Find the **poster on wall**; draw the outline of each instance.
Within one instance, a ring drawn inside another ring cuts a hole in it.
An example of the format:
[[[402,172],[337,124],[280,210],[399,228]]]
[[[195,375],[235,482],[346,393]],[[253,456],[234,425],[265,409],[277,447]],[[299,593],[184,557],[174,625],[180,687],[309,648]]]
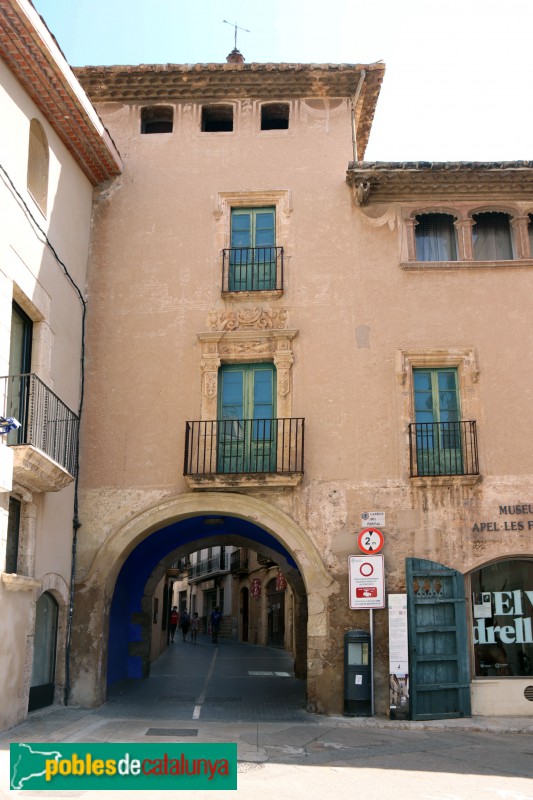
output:
[[[407,599],[407,594],[388,594],[389,637],[389,670],[390,692],[390,719],[409,719],[409,685],[408,652]]]
[[[251,587],[250,592],[251,596],[257,598],[261,596],[261,578],[251,578]]]

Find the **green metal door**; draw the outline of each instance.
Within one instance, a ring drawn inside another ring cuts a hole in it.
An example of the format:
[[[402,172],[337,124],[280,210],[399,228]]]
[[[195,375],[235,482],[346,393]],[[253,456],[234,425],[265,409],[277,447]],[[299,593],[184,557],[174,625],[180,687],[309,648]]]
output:
[[[455,570],[431,561],[408,558],[406,562],[406,579],[407,583],[410,680],[410,696],[411,718],[417,720],[459,717],[467,717],[471,715],[466,608],[463,576]]]
[[[219,377],[218,470],[223,473],[256,473],[273,472],[276,468],[276,428],[274,395],[275,379],[275,365],[267,364],[229,365],[221,367]]]

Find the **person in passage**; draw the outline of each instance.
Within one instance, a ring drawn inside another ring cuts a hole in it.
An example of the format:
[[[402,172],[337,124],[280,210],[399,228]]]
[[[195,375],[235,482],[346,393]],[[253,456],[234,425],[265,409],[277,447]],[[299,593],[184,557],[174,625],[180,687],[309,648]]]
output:
[[[191,620],[191,637],[192,643],[196,643],[200,620],[199,619],[198,612],[194,612],[193,616]]]
[[[222,615],[218,606],[216,606],[212,612],[210,618],[211,629],[212,639],[212,643],[218,643],[218,635],[221,622],[222,619]]]
[[[176,630],[177,626],[179,622],[179,614],[176,606],[174,606],[171,611],[169,620],[170,632],[170,642],[173,643]]]
[[[181,612],[180,619],[180,625],[182,632],[183,638],[184,643],[186,640],[190,625],[190,615],[186,608]]]

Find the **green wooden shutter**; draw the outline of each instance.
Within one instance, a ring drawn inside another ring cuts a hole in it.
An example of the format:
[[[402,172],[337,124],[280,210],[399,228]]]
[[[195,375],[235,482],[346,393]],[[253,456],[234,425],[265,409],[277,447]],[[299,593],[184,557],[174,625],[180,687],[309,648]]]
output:
[[[226,365],[221,367],[219,375],[219,407],[218,470],[224,473],[250,473],[275,471],[276,465],[275,377],[275,367],[271,364],[251,364],[249,365]]]

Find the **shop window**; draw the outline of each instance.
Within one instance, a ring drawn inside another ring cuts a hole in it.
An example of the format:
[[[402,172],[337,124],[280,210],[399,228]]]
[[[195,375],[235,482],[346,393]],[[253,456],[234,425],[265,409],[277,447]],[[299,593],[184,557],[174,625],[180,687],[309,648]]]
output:
[[[42,213],[46,215],[47,205],[48,182],[49,168],[49,154],[47,138],[41,123],[36,119],[32,119],[30,123],[27,176],[27,187],[29,192]]]
[[[473,215],[474,223],[472,233],[474,260],[479,261],[513,260],[513,249],[509,214],[500,212],[484,212]]]
[[[229,105],[211,105],[202,107],[202,117],[201,130],[204,132],[229,132],[233,131],[233,106]]]
[[[533,559],[514,559],[497,562],[475,571],[471,576],[474,655],[476,677],[533,677]]]
[[[451,214],[440,213],[420,214],[416,218],[415,238],[416,246],[416,261],[457,261],[456,231],[454,225],[454,218]]]
[[[261,130],[273,130],[288,129],[289,125],[289,105],[284,103],[271,103],[262,105],[261,110]]]
[[[173,108],[168,106],[153,106],[151,107],[145,107],[141,109],[141,134],[147,134],[170,133],[173,131]]]

